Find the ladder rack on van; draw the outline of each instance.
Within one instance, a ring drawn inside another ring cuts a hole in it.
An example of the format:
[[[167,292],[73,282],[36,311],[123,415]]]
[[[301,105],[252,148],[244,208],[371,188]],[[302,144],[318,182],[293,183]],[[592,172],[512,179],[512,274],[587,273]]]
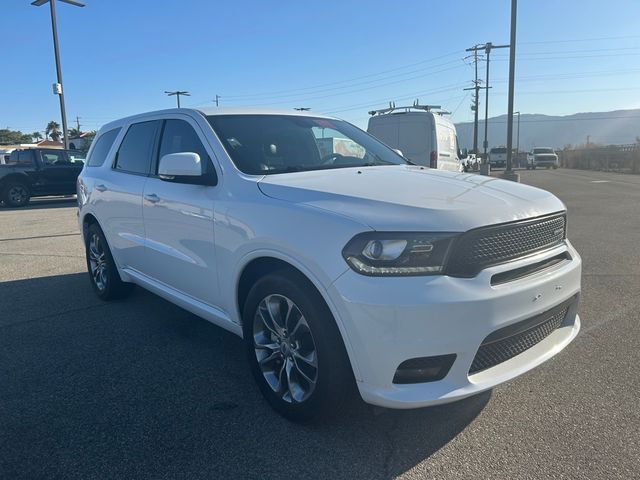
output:
[[[369,111],[368,113],[373,116],[378,115],[388,114],[393,112],[404,113],[410,112],[412,110],[419,110],[429,112],[433,110],[439,109],[443,108],[439,105],[420,105],[417,100],[410,106],[396,107],[395,102],[390,102],[388,108],[376,110]],[[448,115],[452,112],[441,110],[439,111],[432,112],[439,115]]]

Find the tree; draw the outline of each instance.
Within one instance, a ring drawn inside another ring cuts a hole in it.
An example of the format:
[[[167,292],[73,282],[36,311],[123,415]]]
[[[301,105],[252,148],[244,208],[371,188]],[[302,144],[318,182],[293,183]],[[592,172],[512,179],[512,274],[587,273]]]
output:
[[[43,139],[42,134],[38,131],[34,131],[36,132],[31,133],[32,140],[36,143],[41,140]]]
[[[14,131],[6,128],[4,129],[0,129],[0,144],[11,144],[32,143],[31,135],[24,134],[20,131]]]
[[[46,137],[50,137],[53,141],[59,141],[61,136],[60,128],[60,124],[54,121],[50,121],[47,125],[45,131],[45,133]]]
[[[68,132],[69,138],[79,137],[83,132],[74,127],[75,128],[72,128],[68,129]]]

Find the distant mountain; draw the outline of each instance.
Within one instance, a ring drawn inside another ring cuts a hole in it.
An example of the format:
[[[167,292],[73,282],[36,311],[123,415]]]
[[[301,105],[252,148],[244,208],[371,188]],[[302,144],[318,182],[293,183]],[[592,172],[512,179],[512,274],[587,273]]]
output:
[[[522,114],[520,120],[520,151],[529,150],[535,146],[561,148],[569,143],[574,146],[585,144],[589,136],[589,142],[604,145],[634,143],[640,135],[640,109],[597,112],[580,113],[564,116],[552,116],[540,114]],[[488,119],[488,136],[489,148],[495,146],[506,145],[507,125],[507,115],[503,115]],[[473,122],[456,123],[459,142],[461,148],[473,148]],[[484,135],[484,121],[479,121],[478,146],[481,151]],[[517,115],[514,115],[513,147],[516,148],[517,122]]]

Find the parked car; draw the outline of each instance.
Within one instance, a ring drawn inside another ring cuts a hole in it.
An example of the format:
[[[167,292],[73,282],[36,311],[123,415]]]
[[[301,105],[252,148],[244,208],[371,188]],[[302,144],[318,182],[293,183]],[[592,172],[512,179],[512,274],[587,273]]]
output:
[[[368,112],[372,115],[369,119],[367,132],[379,139],[389,147],[400,150],[405,157],[415,164],[443,170],[456,171],[462,171],[459,155],[456,129],[454,124],[447,118],[441,114],[430,109],[440,107],[423,106],[415,104],[409,107],[392,107],[387,109]]]
[[[23,149],[21,150],[13,150],[4,164],[0,165],[0,195],[3,202],[6,206],[19,207],[26,205],[32,197],[54,195],[74,195],[76,190],[76,180],[83,167],[85,155],[83,153],[71,150],[51,149]]]
[[[546,167],[547,169],[551,168],[555,169],[558,168],[558,156],[552,148],[534,148],[527,156],[527,169],[535,169],[538,167]]]
[[[488,153],[488,162],[491,166],[491,168],[502,168],[506,167],[507,155],[507,147],[495,147],[490,149]]]
[[[244,338],[249,365],[260,390],[272,407],[291,420],[307,420],[337,411],[354,383],[365,402],[391,408],[412,408],[450,402],[490,389],[531,369],[557,354],[577,336],[581,324],[577,313],[582,261],[566,237],[566,207],[553,194],[523,184],[413,165],[373,137],[346,122],[306,112],[212,109],[174,109],[138,115],[109,123],[100,129],[78,181],[79,224],[84,239],[90,281],[98,297],[107,301],[127,294],[134,283]],[[347,139],[348,153],[326,150],[329,137]]]

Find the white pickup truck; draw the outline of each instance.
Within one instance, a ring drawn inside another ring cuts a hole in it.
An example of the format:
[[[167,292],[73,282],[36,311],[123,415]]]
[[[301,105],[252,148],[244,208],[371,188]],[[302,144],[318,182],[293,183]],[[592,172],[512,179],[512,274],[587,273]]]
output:
[[[552,148],[534,148],[531,152],[527,154],[527,170],[531,169],[535,169],[539,167],[553,168],[554,169],[558,168],[558,157]]]

